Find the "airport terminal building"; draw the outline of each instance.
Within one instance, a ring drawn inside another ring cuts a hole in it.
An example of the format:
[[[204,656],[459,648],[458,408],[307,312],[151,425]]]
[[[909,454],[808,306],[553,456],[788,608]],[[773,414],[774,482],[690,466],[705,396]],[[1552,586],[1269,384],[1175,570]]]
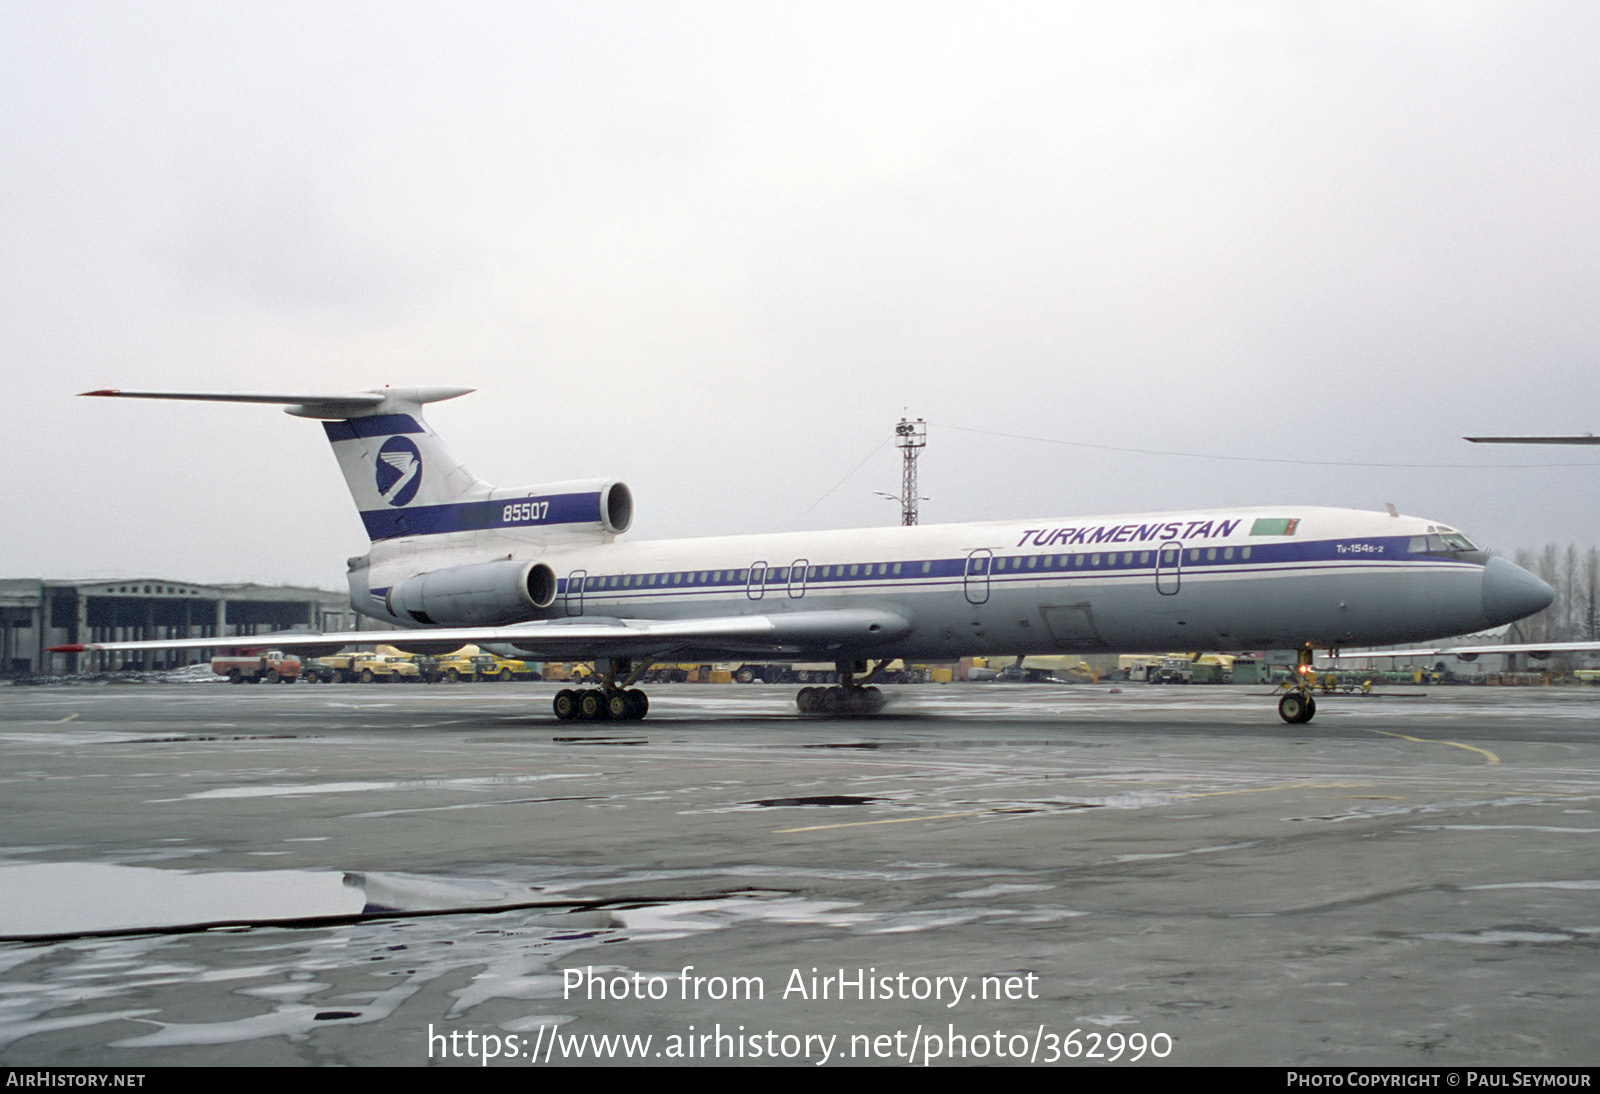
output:
[[[360,624],[344,593],[304,587],[245,584],[211,585],[160,578],[106,580],[0,579],[0,675],[65,674],[126,668],[167,669],[210,660],[214,651],[207,649],[71,654],[49,653],[50,646],[78,643],[253,635],[292,628],[334,631],[353,630]]]

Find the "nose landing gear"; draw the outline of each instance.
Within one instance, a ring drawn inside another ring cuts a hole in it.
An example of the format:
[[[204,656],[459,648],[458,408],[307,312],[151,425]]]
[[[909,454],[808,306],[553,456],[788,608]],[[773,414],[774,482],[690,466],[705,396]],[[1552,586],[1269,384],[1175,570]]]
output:
[[[1312,672],[1312,649],[1302,648],[1297,651],[1297,666],[1296,678],[1289,692],[1280,699],[1278,710],[1280,717],[1288,724],[1301,724],[1309,722],[1315,716],[1316,706],[1312,691],[1314,676]]]

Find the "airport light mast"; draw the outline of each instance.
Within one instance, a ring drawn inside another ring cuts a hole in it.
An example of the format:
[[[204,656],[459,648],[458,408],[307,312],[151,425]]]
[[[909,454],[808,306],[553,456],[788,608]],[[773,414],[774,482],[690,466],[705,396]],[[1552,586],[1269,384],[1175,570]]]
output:
[[[900,498],[902,509],[902,526],[912,526],[918,523],[917,459],[926,444],[926,427],[923,419],[911,420],[903,418],[896,427],[897,446],[902,450],[903,464],[902,486]]]

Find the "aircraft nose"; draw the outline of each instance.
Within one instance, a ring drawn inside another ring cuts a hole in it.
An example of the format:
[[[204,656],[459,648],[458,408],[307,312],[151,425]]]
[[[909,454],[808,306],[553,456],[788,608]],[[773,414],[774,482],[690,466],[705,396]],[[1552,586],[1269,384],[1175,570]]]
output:
[[[1485,613],[1493,625],[1512,622],[1533,614],[1549,606],[1555,598],[1555,590],[1536,576],[1506,559],[1490,556],[1484,568],[1482,597]]]

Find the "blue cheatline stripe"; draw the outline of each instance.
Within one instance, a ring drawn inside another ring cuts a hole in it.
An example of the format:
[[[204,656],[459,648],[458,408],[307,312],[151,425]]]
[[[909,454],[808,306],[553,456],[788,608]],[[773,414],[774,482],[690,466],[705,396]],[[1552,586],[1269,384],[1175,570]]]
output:
[[[322,424],[330,442],[403,434],[425,433],[425,429],[413,416],[405,414],[387,414],[333,421],[324,421]]]
[[[1407,536],[1248,545],[1251,558],[1243,558],[1243,545],[1230,543],[1229,547],[1183,547],[1182,574],[1282,573],[1286,569],[1326,569],[1331,568],[1394,569],[1420,565],[1474,569],[1478,562],[1445,556],[1406,553]],[[1001,553],[990,558],[988,572],[969,574],[975,581],[1020,582],[1154,573],[1158,558],[1156,547],[1142,550],[1095,552]],[[967,558],[907,559],[878,563],[817,563],[806,568],[805,587],[928,582],[947,577],[966,578]],[[583,592],[628,595],[698,589],[746,589],[750,566],[717,568],[672,569],[644,573],[588,575]],[[766,566],[765,590],[784,589],[792,580],[789,566]],[[1025,558],[1050,558],[1051,565],[1026,566]],[[1061,565],[1061,557],[1082,557],[1082,565]],[[1096,566],[1087,562],[1094,554],[1102,558]],[[562,578],[557,589],[566,593],[566,581]],[[1173,563],[1165,563],[1165,572],[1179,568]],[[683,574],[683,581],[672,581],[673,574]],[[610,584],[628,578],[629,584]]]
[[[598,524],[601,519],[601,496],[599,492],[556,495],[393,508],[363,511],[361,515],[369,536],[374,541],[410,535],[432,535],[502,528],[536,527],[565,524]]]
[[[1407,553],[1408,536],[1370,539],[1251,544],[1251,557],[1242,557],[1242,545],[1231,545],[1235,556],[1227,559],[1224,547],[1183,548],[1182,573],[1188,575],[1326,571],[1333,568],[1398,569],[1419,566],[1476,569],[1477,562],[1437,555]],[[974,583],[1010,584],[1054,580],[1075,580],[1112,576],[1148,576],[1156,570],[1159,555],[1154,547],[1142,551],[1066,552],[1083,557],[1083,565],[1059,565],[1060,553],[996,554],[987,573],[970,574]],[[848,587],[935,584],[967,579],[967,558],[861,563],[823,563],[807,566],[806,591]],[[742,590],[748,587],[748,567],[655,571],[656,582],[650,583],[651,572],[588,575],[583,593],[601,598],[663,595],[707,589],[717,591]],[[788,588],[790,567],[768,565],[763,586],[769,594]],[[1052,566],[1012,566],[1013,560],[1050,557]],[[569,582],[558,579],[558,594],[566,594]],[[1169,562],[1163,572],[1176,573],[1180,567]],[[1097,566],[1086,561],[1096,553],[1102,558]],[[1190,550],[1199,551],[1199,558],[1189,559]],[[684,575],[680,582],[671,580],[677,572]],[[1385,548],[1382,552],[1352,548]]]
[[[719,602],[741,602],[747,587],[738,583],[696,584],[619,587],[582,590],[586,610],[601,611],[608,605],[654,601],[663,599],[708,597]],[[869,582],[862,579],[819,579],[806,583],[807,599],[845,591],[879,590],[888,592],[944,589],[959,593],[965,586],[957,579],[932,580],[921,574],[878,577]],[[1354,571],[1367,572],[1377,569],[1392,571],[1407,569],[1404,564],[1377,564],[1357,562],[1336,567],[1283,566],[1275,567],[1231,567],[1225,572],[1215,569],[1202,573],[1187,573],[1186,578],[1261,576],[1284,574],[1342,574]],[[1049,579],[1078,586],[1117,579],[1125,589],[1129,580],[1150,581],[1153,571],[1147,568],[1143,573],[1102,569],[1079,572],[1036,575],[1032,582],[1022,578],[991,583],[990,588],[1002,589],[1012,584],[1042,585]],[[755,599],[750,603],[776,602],[787,598],[785,584],[768,586],[763,598]],[[568,595],[569,582],[558,581],[558,596]]]

